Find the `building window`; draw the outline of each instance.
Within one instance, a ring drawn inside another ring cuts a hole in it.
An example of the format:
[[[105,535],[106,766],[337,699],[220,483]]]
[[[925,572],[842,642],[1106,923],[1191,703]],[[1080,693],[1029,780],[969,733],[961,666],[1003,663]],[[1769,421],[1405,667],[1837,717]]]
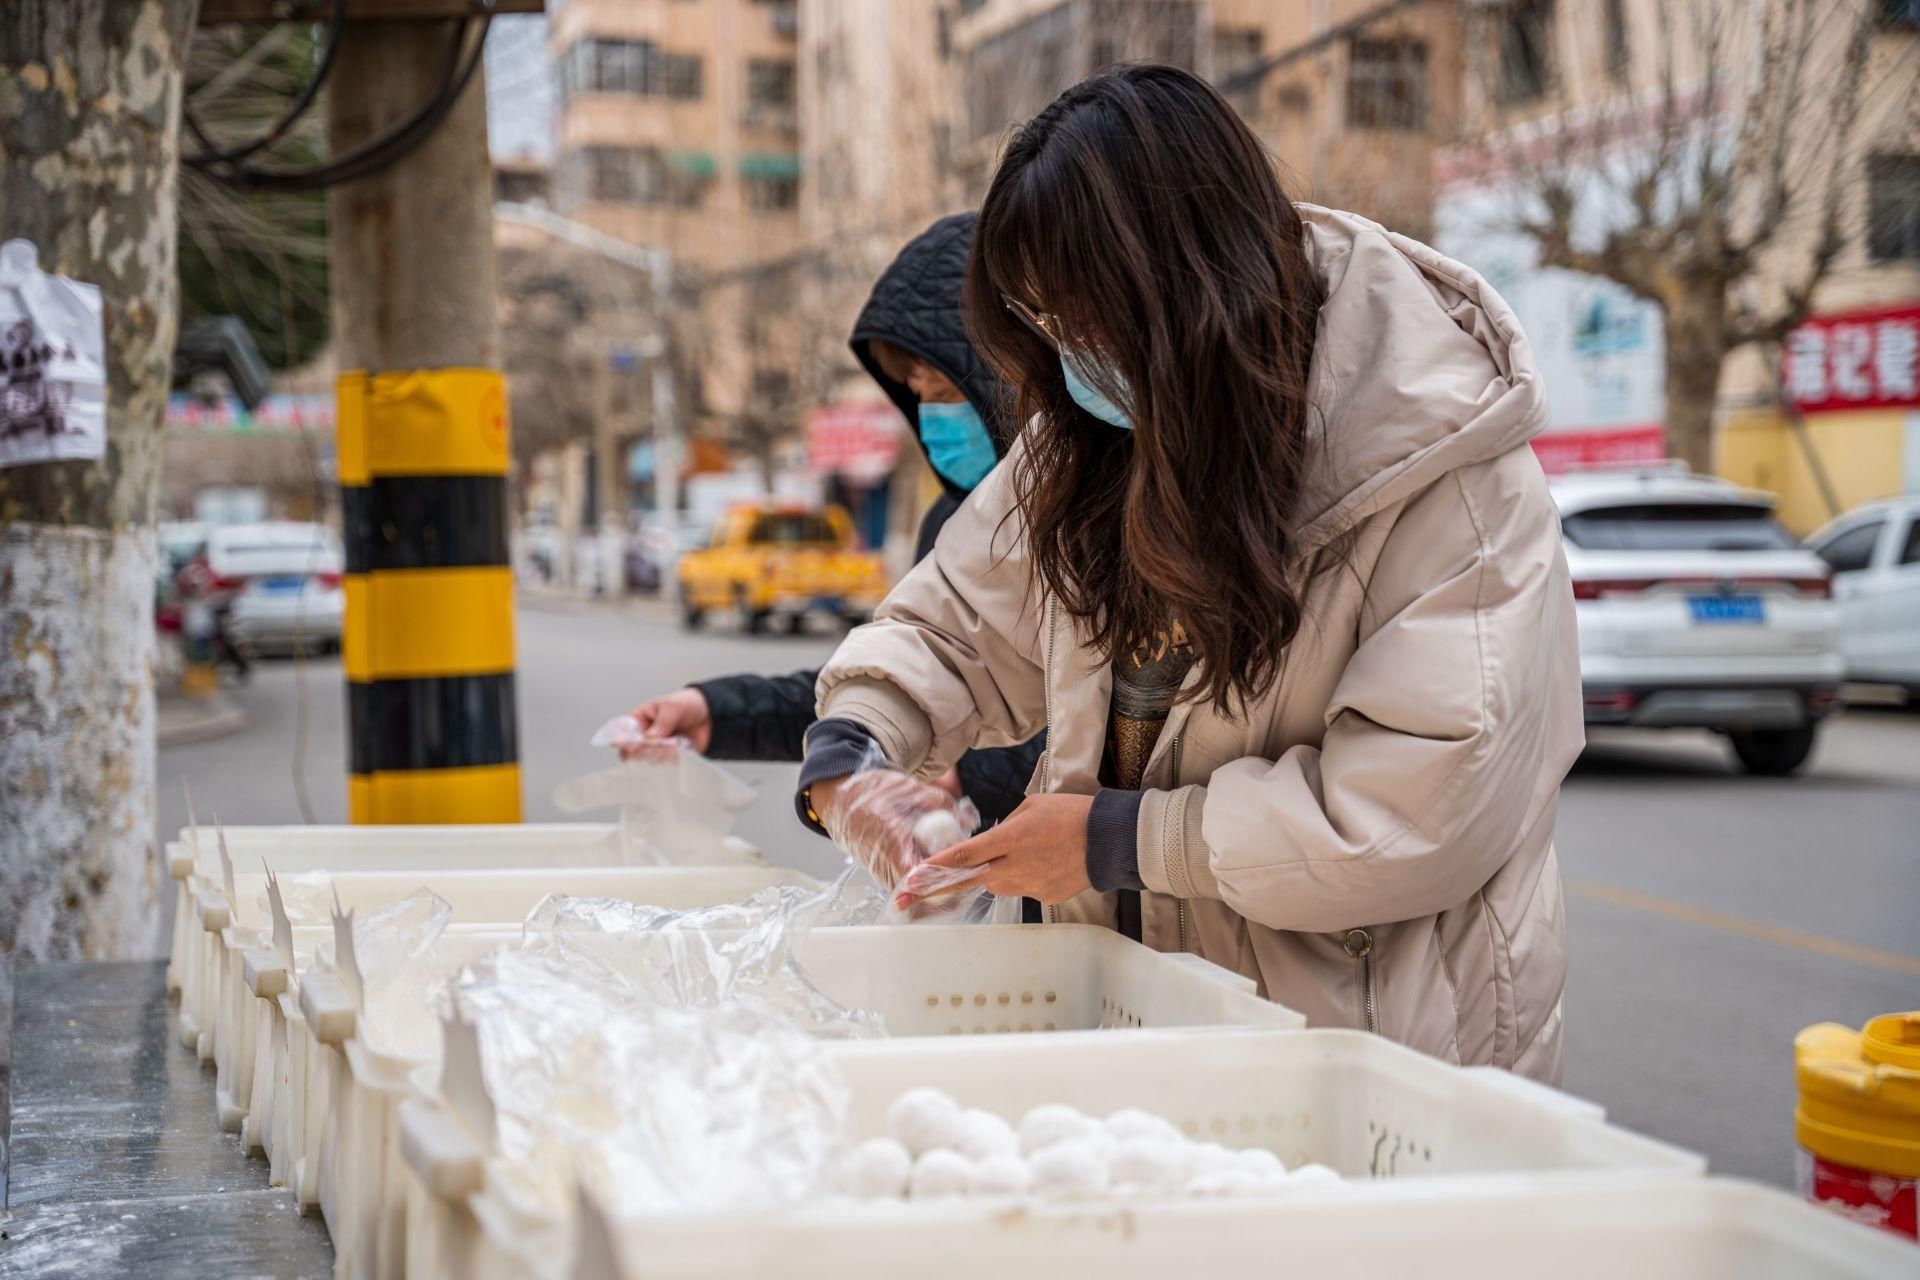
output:
[[[982,42],[968,54],[965,79],[968,138],[976,140],[994,135],[1012,124],[1034,115],[1067,86],[1104,66],[1123,61],[1162,63],[1193,70],[1199,61],[1200,7],[1189,0],[1065,0]]]
[[[1882,25],[1893,27],[1920,27],[1920,0],[1879,0],[1879,20]]]
[[[962,15],[970,14],[984,7],[988,0],[960,0],[959,11]]]
[[[797,177],[752,176],[742,179],[748,208],[756,212],[783,212],[797,209],[799,202],[799,183]]]
[[[1427,47],[1423,41],[1407,39],[1355,39],[1350,46],[1347,105],[1347,122],[1350,128],[1408,131],[1423,131],[1427,123]]]
[[[1521,103],[1537,100],[1546,93],[1551,74],[1551,36],[1553,17],[1553,0],[1510,0],[1499,20],[1499,98],[1504,103]]]
[[[792,60],[774,59],[750,59],[747,68],[747,99],[749,108],[774,109],[792,109],[796,104],[795,65]]]
[[[1868,201],[1868,254],[1872,261],[1920,260],[1920,155],[1871,155],[1867,159]]]
[[[1607,73],[1613,80],[1622,81],[1627,77],[1630,53],[1626,14],[1626,0],[1605,0],[1604,11],[1604,35]]]
[[[798,156],[788,153],[742,155],[739,170],[747,206],[755,212],[782,212],[797,209],[799,200],[800,161]]]
[[[561,163],[560,187],[569,207],[586,203],[614,203],[699,208],[712,182],[715,168],[711,156],[699,154],[667,154],[652,148],[588,147],[565,155]]]
[[[702,59],[697,55],[668,53],[652,42],[593,38],[584,38],[569,46],[561,60],[559,82],[562,101],[582,93],[617,93],[687,100],[698,99],[702,93]]]
[[[1215,29],[1213,40],[1213,63],[1215,83],[1226,86],[1238,76],[1253,71],[1261,64],[1263,48],[1263,31],[1259,28],[1238,28],[1220,27]],[[1259,89],[1258,80],[1226,91],[1225,97],[1244,116],[1252,117],[1257,111]]]
[[[494,199],[499,202],[532,204],[537,203],[544,204],[548,197],[548,175],[544,169],[495,168],[494,173]]]

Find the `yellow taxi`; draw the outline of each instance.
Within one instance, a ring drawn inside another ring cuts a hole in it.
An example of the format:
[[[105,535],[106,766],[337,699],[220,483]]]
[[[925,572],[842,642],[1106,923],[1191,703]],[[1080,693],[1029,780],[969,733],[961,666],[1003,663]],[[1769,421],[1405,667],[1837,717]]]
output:
[[[888,590],[881,556],[857,549],[850,515],[838,505],[819,509],[783,504],[743,504],[729,509],[716,526],[710,546],[680,557],[678,577],[683,622],[690,630],[699,628],[709,614],[732,611],[746,632],[761,632],[771,619],[784,619],[791,630],[801,631],[810,612],[825,612],[854,623],[864,621]]]

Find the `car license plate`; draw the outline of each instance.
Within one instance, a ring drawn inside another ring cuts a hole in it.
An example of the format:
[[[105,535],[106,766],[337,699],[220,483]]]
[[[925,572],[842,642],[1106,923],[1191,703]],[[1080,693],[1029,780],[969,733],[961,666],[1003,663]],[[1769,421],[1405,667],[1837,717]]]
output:
[[[1687,598],[1692,622],[1696,624],[1710,624],[1760,625],[1766,621],[1764,602],[1757,595],[1711,596],[1694,595]]]
[[[276,595],[297,594],[302,590],[304,579],[298,576],[279,576],[262,579],[260,584],[263,594]]]

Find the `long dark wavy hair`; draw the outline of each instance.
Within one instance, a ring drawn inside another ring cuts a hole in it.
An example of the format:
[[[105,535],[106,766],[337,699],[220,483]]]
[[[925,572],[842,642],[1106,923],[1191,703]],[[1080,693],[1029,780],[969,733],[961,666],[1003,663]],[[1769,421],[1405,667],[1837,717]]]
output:
[[[1176,614],[1194,645],[1201,678],[1193,692],[1223,710],[1269,691],[1302,615],[1294,541],[1308,422],[1307,378],[1322,290],[1305,252],[1303,221],[1283,191],[1271,156],[1223,98],[1199,78],[1173,67],[1143,65],[1106,70],[1068,89],[1013,135],[983,204],[968,271],[965,305],[972,340],[1018,395],[1028,444],[1012,475],[1035,570],[1110,661],[1148,642]],[[1117,429],[1081,411],[1066,389],[1055,340],[1092,357],[1107,375],[1088,379],[1127,413],[1135,429]],[[1039,313],[1040,329],[1010,306],[1009,299]]]

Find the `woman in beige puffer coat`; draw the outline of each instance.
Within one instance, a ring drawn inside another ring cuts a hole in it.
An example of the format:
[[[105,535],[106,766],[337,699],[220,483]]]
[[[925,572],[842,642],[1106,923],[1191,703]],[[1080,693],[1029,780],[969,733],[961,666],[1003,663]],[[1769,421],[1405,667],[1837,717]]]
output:
[[[1163,950],[1189,951],[1257,979],[1264,993],[1321,1025],[1367,1028],[1452,1062],[1499,1065],[1553,1084],[1560,1080],[1564,918],[1552,839],[1558,784],[1583,742],[1574,614],[1556,515],[1529,441],[1544,425],[1544,399],[1526,339],[1505,302],[1472,270],[1356,216],[1287,202],[1262,147],[1211,89],[1182,71],[1144,66],[1106,73],[1071,89],[1014,138],[983,207],[968,286],[974,341],[1022,396],[1026,435],[948,524],[935,548],[822,670],[800,810],[914,899],[954,879],[1045,902],[1045,919],[1104,922]],[[1008,820],[916,868],[912,819],[949,801],[928,783],[969,747],[1017,743],[1049,733],[1027,802]],[[876,747],[889,767],[855,773]]]

